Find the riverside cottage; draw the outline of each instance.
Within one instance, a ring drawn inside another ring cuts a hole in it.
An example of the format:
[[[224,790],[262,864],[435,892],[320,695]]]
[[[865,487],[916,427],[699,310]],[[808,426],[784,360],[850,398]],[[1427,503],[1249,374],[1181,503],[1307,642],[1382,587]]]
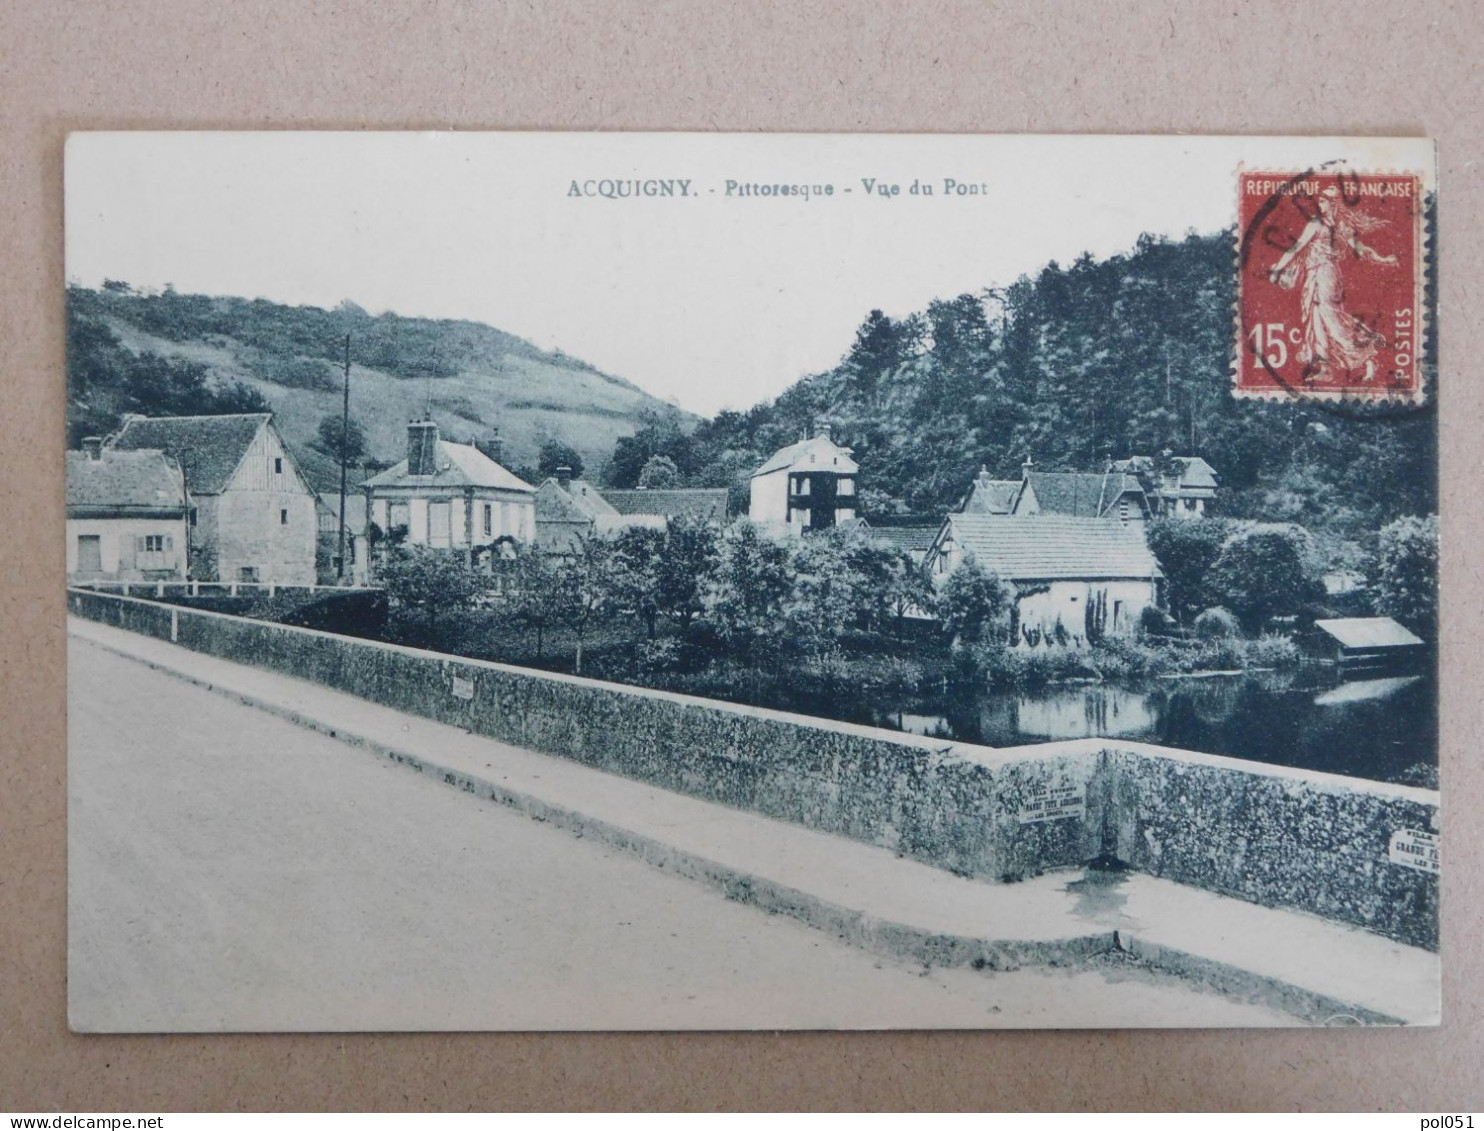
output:
[[[1131,636],[1136,632],[1144,609],[1158,604],[1161,573],[1139,524],[1088,516],[1038,513],[1005,515],[954,513],[946,518],[926,557],[926,567],[934,584],[939,585],[969,556],[1014,587],[1016,594],[1011,626],[1013,643],[1032,646],[1045,642],[1081,644],[1100,635]]]
[[[187,527],[189,504],[180,465],[160,450],[118,451],[104,449],[101,437],[83,439],[83,450],[66,453],[67,491],[66,543],[66,572],[71,579],[135,581],[182,580],[187,576]]]
[[[180,465],[190,499],[189,526],[190,577],[197,580],[302,585],[315,584],[318,525],[316,497],[268,413],[150,418],[131,414],[106,446],[113,452],[161,451]]]
[[[360,484],[365,500],[368,542],[374,529],[384,535],[401,530],[405,544],[464,550],[472,563],[502,539],[527,546],[536,540],[536,490],[474,446],[442,440],[437,423],[427,419],[408,423],[408,458]]]

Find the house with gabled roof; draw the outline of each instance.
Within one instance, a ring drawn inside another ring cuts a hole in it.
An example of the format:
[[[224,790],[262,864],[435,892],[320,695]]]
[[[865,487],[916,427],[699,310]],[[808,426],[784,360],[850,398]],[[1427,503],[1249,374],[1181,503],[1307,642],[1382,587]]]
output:
[[[107,443],[107,449],[118,452],[161,450],[180,466],[190,498],[189,527],[190,575],[199,580],[309,585],[316,582],[315,561],[318,525],[315,494],[272,420],[272,413],[165,417],[126,416],[120,429]]]
[[[1017,515],[1053,515],[1084,518],[1112,518],[1124,523],[1142,523],[1149,517],[1150,507],[1142,485],[1135,476],[1111,468],[1101,473],[1038,471],[1028,461],[1023,470],[1023,478],[1009,513]]]
[[[66,533],[66,561],[68,577],[79,580],[151,581],[184,579],[187,575],[187,526],[189,502],[180,465],[161,450],[118,451],[105,449],[100,436],[83,439],[83,450],[66,452],[67,492]]]
[[[1134,456],[1112,463],[1113,470],[1128,473],[1139,479],[1154,515],[1178,517],[1198,517],[1204,515],[1215,499],[1219,484],[1219,477],[1212,466],[1199,456],[1175,456],[1166,450],[1158,457]]]
[[[821,422],[813,436],[778,450],[753,473],[750,480],[749,518],[754,522],[799,533],[826,529],[856,518],[856,479],[859,469],[852,457],[852,450],[833,443],[830,425]]]
[[[537,539],[535,489],[473,445],[442,440],[437,422],[425,418],[408,424],[408,457],[360,484],[366,503],[368,544],[390,535],[406,544],[464,551],[472,564],[490,555],[499,542],[529,545]]]
[[[1001,480],[993,478],[987,467],[983,466],[954,511],[962,513],[1010,514],[1022,487],[1022,480]]]
[[[535,490],[536,543],[545,554],[567,555],[577,552],[584,540],[593,535],[610,533],[622,525],[622,515],[592,483],[572,475],[570,468],[557,468],[557,474],[544,480]]]
[[[927,555],[925,566],[934,584],[940,584],[969,557],[1013,586],[1016,595],[1011,627],[1014,643],[1033,646],[1045,642],[1084,643],[1104,635],[1133,635],[1145,608],[1158,605],[1162,575],[1157,561],[1148,547],[1141,525],[1123,523],[1089,515],[1035,514],[994,515],[957,513],[948,515]]]

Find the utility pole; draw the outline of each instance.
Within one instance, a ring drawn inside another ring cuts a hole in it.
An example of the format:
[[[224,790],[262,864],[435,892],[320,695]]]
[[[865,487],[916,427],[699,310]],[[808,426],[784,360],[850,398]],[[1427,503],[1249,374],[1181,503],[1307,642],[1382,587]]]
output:
[[[344,351],[344,364],[342,430],[340,442],[339,543],[338,548],[337,579],[343,582],[345,575],[346,547],[346,508],[347,486],[349,386],[350,374],[350,350],[351,336],[348,332],[345,336]]]

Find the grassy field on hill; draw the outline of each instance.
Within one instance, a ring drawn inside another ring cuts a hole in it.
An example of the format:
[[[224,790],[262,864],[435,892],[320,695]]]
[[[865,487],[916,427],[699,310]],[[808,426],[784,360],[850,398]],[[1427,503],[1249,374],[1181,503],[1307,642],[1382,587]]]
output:
[[[404,458],[406,422],[430,409],[445,438],[464,441],[500,436],[509,464],[535,465],[540,444],[551,438],[573,447],[594,470],[605,465],[617,441],[656,417],[678,412],[625,380],[601,372],[586,363],[477,323],[370,315],[346,303],[334,311],[239,299],[69,287],[69,406],[72,429],[104,430],[123,411],[158,413],[188,410],[128,373],[136,359],[154,357],[204,369],[207,389],[254,390],[274,411],[279,428],[318,485],[328,487],[338,474],[334,462],[311,445],[322,418],[340,412],[340,358],[346,331],[352,333],[351,414],[366,431],[369,458],[385,463]]]

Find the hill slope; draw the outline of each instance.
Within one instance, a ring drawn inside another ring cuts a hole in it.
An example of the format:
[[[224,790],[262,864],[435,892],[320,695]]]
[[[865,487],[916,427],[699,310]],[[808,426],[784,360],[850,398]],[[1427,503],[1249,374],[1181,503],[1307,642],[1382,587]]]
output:
[[[344,335],[351,333],[351,415],[366,432],[368,457],[384,464],[404,455],[406,422],[430,409],[446,438],[464,441],[500,436],[507,463],[535,465],[540,444],[551,438],[573,447],[594,469],[606,463],[618,440],[659,416],[680,416],[687,427],[694,421],[628,382],[558,352],[548,352],[495,328],[474,322],[374,316],[347,302],[333,311],[238,298],[168,293],[143,295],[111,283],[102,290],[69,287],[69,426],[74,444],[83,431],[109,432],[123,411],[151,413],[233,411],[256,407],[255,393],[275,411],[277,424],[319,487],[336,480],[335,462],[311,445],[322,418],[340,413]]]
[[[1027,457],[1044,469],[1102,471],[1108,458],[1167,450],[1204,456],[1221,474],[1220,513],[1303,523],[1330,542],[1373,541],[1376,529],[1399,516],[1437,511],[1437,418],[1432,408],[1369,414],[1307,402],[1268,403],[1236,400],[1229,394],[1235,291],[1233,236],[1228,232],[1174,240],[1144,236],[1130,252],[1099,261],[1085,256],[1066,267],[1053,263],[1003,290],[934,301],[924,310],[896,320],[872,310],[833,369],[803,379],[775,400],[744,412],[724,412],[675,445],[682,472],[696,485],[728,485],[743,499],[746,477],[761,461],[822,418],[833,421],[836,437],[853,447],[861,467],[861,501],[869,516],[904,510],[940,515],[958,500],[981,465],[1000,478],[1017,479]],[[1426,359],[1430,387],[1436,389],[1435,355],[1430,341]]]

